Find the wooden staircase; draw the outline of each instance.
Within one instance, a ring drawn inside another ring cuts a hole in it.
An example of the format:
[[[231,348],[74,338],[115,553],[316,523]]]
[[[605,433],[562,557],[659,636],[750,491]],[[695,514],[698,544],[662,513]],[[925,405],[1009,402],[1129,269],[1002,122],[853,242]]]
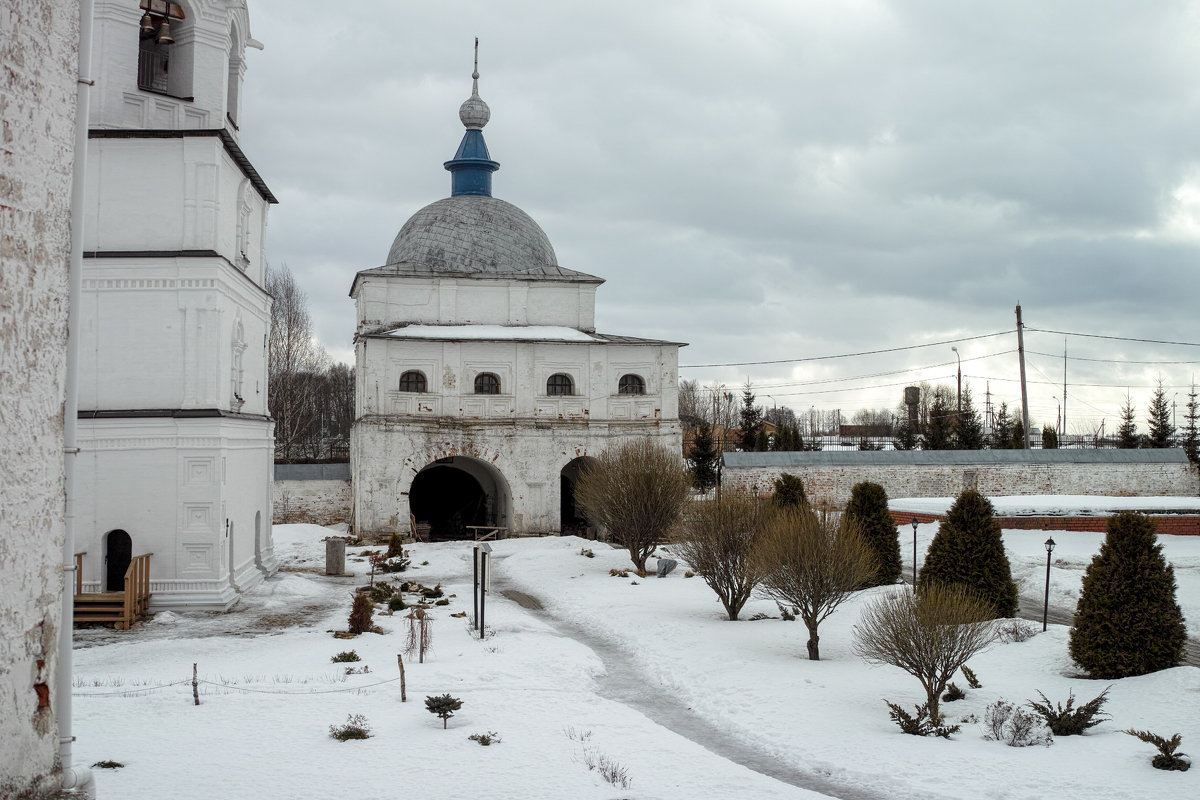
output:
[[[150,598],[149,581],[149,565],[152,552],[133,557],[125,574],[123,591],[109,592],[82,593],[82,557],[87,553],[76,553],[76,589],[74,599],[74,623],[113,623],[117,630],[128,630],[135,621],[147,613]]]

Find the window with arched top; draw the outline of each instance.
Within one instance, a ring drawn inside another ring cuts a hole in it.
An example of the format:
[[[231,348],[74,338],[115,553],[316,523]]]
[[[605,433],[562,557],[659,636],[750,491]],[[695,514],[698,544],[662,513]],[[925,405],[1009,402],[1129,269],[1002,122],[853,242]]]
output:
[[[645,382],[642,377],[634,374],[626,374],[619,379],[618,394],[639,395],[645,395]]]
[[[551,395],[568,396],[573,394],[573,382],[570,376],[564,373],[557,373],[550,376],[547,382],[546,391],[547,395]]]
[[[499,395],[501,387],[499,376],[492,373],[481,373],[474,378],[474,392],[478,394]]]
[[[411,370],[403,373],[400,378],[399,387],[399,391],[406,392],[423,393],[427,391],[427,380],[425,375],[419,371]]]

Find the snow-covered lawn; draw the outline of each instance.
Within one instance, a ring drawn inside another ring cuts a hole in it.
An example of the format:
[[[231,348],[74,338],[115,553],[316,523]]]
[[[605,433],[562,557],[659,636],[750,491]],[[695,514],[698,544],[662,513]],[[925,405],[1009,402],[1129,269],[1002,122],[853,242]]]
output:
[[[820,796],[787,780],[863,798],[1192,798],[1200,796],[1200,768],[1174,774],[1151,769],[1153,748],[1119,731],[1131,727],[1184,736],[1183,750],[1200,755],[1200,670],[1190,666],[1111,683],[1108,721],[1086,736],[1061,738],[1050,747],[1013,748],[983,738],[980,725],[968,721],[951,741],[904,736],[888,719],[884,698],[910,706],[924,699],[917,680],[892,667],[866,665],[851,653],[852,627],[862,606],[885,588],[861,593],[821,626],[821,662],[806,660],[803,624],[773,619],[728,623],[714,594],[682,565],[665,579],[609,576],[609,569],[629,567],[625,552],[571,537],[495,542],[493,588],[487,607],[488,638],[473,636],[467,619],[450,617],[471,607],[471,544],[414,544],[407,580],[442,584],[452,603],[435,609],[433,652],[423,665],[406,657],[408,702],[401,704],[396,655],[404,648],[406,622],[399,616],[375,615],[384,632],[341,641],[327,631],[345,628],[354,580],[322,576],[324,527],[275,526],[277,550],[288,569],[254,590],[228,615],[162,614],[131,633],[81,631],[76,652],[75,751],[79,761],[116,760],[125,768],[98,771],[99,797],[129,800],[172,798],[689,798],[791,798]],[[1110,683],[1080,679],[1066,652],[1067,628],[1055,626],[1023,643],[998,644],[970,662],[984,686],[943,709],[953,721],[977,716],[1000,697],[1020,704],[1043,691],[1052,701],[1091,699]],[[1073,606],[1082,572],[1102,535],[1052,532],[1056,540],[1052,603]],[[1200,540],[1163,536],[1164,549],[1176,565],[1180,599],[1194,636],[1200,616]],[[1005,535],[1015,574],[1029,594],[1040,594],[1044,580],[1046,531],[1008,531]],[[464,702],[447,729],[424,708],[424,697],[449,692]],[[340,743],[327,734],[351,714],[365,715],[374,738]],[[361,664],[332,664],[329,657],[352,648],[363,657]],[[779,614],[773,603],[756,599],[742,615]],[[493,730],[502,742],[484,748],[466,737]],[[199,664],[201,706],[192,705],[192,663]],[[627,787],[609,783],[600,774],[604,766],[628,776]],[[937,527],[931,523],[918,529],[919,559]],[[545,611],[530,610],[514,601],[517,591],[541,601]],[[363,664],[371,672],[346,676],[343,667]],[[365,573],[351,547],[349,566]]]

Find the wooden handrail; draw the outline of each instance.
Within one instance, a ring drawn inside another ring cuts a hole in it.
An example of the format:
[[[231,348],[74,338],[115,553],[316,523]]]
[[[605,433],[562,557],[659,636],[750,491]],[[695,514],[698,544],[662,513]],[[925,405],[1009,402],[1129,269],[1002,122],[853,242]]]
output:
[[[85,550],[74,554],[75,562],[75,595],[82,594],[82,580],[83,558],[86,554]]]
[[[124,577],[123,628],[128,630],[135,619],[144,614],[147,608],[150,594],[149,587],[149,562],[153,553],[146,553],[132,558]]]

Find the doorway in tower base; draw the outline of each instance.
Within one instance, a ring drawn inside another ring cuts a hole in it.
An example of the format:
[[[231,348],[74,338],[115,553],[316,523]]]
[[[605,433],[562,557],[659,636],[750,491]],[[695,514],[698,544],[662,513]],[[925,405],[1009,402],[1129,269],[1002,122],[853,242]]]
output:
[[[410,510],[418,525],[428,525],[430,538],[435,540],[475,539],[475,529],[491,526],[508,528],[511,503],[509,487],[502,474],[488,463],[465,456],[454,456],[437,460],[426,466],[414,477],[409,494]]]
[[[587,538],[596,538],[596,530],[588,521],[575,499],[575,490],[582,470],[597,463],[595,459],[587,456],[583,456],[574,459],[562,468],[560,475],[560,527],[561,535],[575,535]]]

